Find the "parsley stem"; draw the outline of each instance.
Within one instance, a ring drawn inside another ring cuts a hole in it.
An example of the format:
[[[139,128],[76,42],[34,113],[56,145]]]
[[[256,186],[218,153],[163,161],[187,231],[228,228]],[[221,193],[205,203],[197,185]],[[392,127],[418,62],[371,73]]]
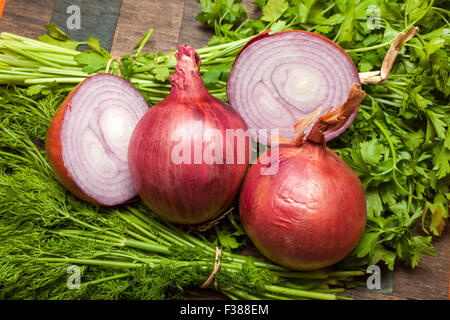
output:
[[[328,272],[328,276],[333,277],[340,277],[357,276],[364,276],[365,274],[365,272],[360,270],[351,270],[349,271],[334,271]]]
[[[221,292],[231,300],[239,300],[240,298],[240,297],[236,295],[233,293],[232,293],[226,289],[222,287],[221,290]]]
[[[400,108],[403,105],[401,104],[392,102],[392,101],[380,98],[377,99],[378,102],[383,102],[381,103],[396,107]]]
[[[80,52],[76,50],[68,49],[70,48],[65,48],[58,46],[46,43],[46,42],[36,40],[18,35],[6,32],[3,32],[0,34],[0,38],[5,39],[11,39],[18,40],[22,43],[28,45],[33,45],[39,47],[44,47],[49,49],[49,50],[53,49],[58,51],[63,54],[74,55],[78,55]],[[88,44],[85,42],[79,42],[80,46],[82,44]]]
[[[75,77],[60,77],[58,78],[46,78],[32,79],[28,79],[24,80],[25,85],[26,84],[32,84],[51,83],[55,82],[60,83],[79,83],[86,79],[85,78]]]
[[[162,95],[166,96],[168,95],[170,91],[168,90],[162,90],[150,88],[139,86],[139,89],[143,91],[154,93],[162,94]]]
[[[299,284],[301,283],[293,282],[287,282],[283,284],[286,287],[295,289],[306,290],[310,290],[314,288],[314,287],[321,286],[323,283],[323,279],[311,279],[313,280],[304,281],[306,282]]]
[[[281,277],[289,278],[308,279],[324,279],[328,278],[328,274],[324,271],[304,272],[297,272],[293,271],[287,272],[277,272],[279,271],[273,273]]]
[[[232,212],[228,214],[227,217],[230,222],[237,232],[238,231],[240,233],[245,234],[245,232],[242,228],[236,221],[233,215],[233,212]]]
[[[406,94],[402,89],[398,88],[398,86],[394,83],[384,83],[384,87],[385,86],[391,90],[397,93],[403,97],[400,99],[403,99]]]
[[[44,55],[46,54],[40,54],[28,51],[23,49],[19,46],[16,45],[3,43],[2,46],[5,48],[20,54],[23,56],[41,63],[48,66],[58,68],[59,64],[52,62],[52,61],[56,61],[61,62],[61,60],[54,57],[51,62],[47,56],[51,54]],[[62,60],[65,62],[69,64],[69,60],[65,59],[68,61]],[[74,66],[78,64],[74,61],[73,60]]]
[[[396,165],[397,163],[397,154],[395,148],[391,139],[388,133],[384,127],[378,120],[374,120],[374,124],[379,128],[385,137],[388,143],[392,153],[393,165],[392,176],[393,174],[393,179],[397,186],[403,191],[407,194],[413,196],[410,192],[405,189],[399,182],[396,175],[396,171],[398,170]]]
[[[307,300],[304,298],[296,297],[296,298],[284,296],[276,294],[270,293],[260,293],[260,296],[264,299],[268,299],[266,298],[277,300]]]
[[[14,57],[7,55],[2,55],[4,54],[0,55],[0,62],[2,62],[8,65],[8,67],[6,66],[1,65],[1,68],[8,70],[8,68],[12,68],[9,66],[16,67],[32,67],[36,68],[41,66],[34,61],[30,60],[26,60],[18,59],[15,55]]]
[[[208,53],[231,47],[235,48],[239,48],[241,47],[251,39],[255,36],[251,36],[246,38],[222,44],[213,46],[209,46],[195,50],[201,55],[202,59],[207,56]]]
[[[306,291],[298,289],[287,288],[274,285],[266,285],[264,288],[269,291],[277,293],[285,294],[289,296],[303,297],[308,298],[316,299],[329,300],[336,300],[336,295],[329,293],[323,293],[311,291]]]
[[[74,69],[76,68],[63,68],[65,67],[57,68],[43,67],[39,67],[39,71],[43,73],[57,74],[61,74],[74,76],[87,77],[89,76],[89,74],[85,72],[80,68]]]
[[[387,98],[391,98],[399,100],[402,100],[403,98],[403,94],[402,96],[394,94],[380,94],[382,93],[378,94],[376,93],[371,96],[378,97]]]
[[[240,29],[245,25],[250,22],[251,22],[251,19],[247,18],[244,22],[241,23],[235,31],[236,33],[239,32]]]
[[[168,90],[169,92],[171,87],[170,84],[167,84],[155,82],[151,80],[140,79],[135,77],[132,77],[129,79],[133,84],[138,85],[141,87],[154,87],[170,89]]]
[[[422,11],[420,16],[417,18],[404,29],[404,32],[410,28],[412,26],[416,25],[421,19],[425,17],[425,16],[432,7],[434,3],[434,0],[431,0],[429,6],[426,8],[427,9]],[[405,14],[405,20],[407,16],[409,19],[409,15]]]
[[[323,15],[333,8],[334,8],[336,4],[334,1],[332,4],[322,11],[321,11],[320,15]]]
[[[345,289],[343,288],[333,288],[331,289],[318,289],[314,290],[317,292],[328,293],[341,293],[345,291]]]
[[[260,300],[262,299],[245,291],[239,289],[235,287],[230,287],[226,286],[222,287],[221,285],[221,290],[222,290],[227,293],[227,295],[231,294],[234,297],[238,300],[238,299],[253,300]]]
[[[138,42],[133,49],[135,49],[138,44],[139,46],[135,53],[136,56],[139,56],[141,51],[146,44],[149,38],[153,32],[154,30],[152,27],[151,29],[147,31],[144,35]]]
[[[392,45],[391,44],[391,42],[385,42],[380,44],[367,47],[357,48],[350,49],[346,49],[344,50],[348,53],[355,52],[364,52],[373,50],[384,47]]]
[[[448,26],[450,26],[450,25],[449,21],[440,13],[441,10],[444,14],[449,15],[450,13],[450,11],[446,10],[442,8],[436,7],[432,7],[431,9],[435,11],[435,13],[439,15],[444,21],[447,25]]]
[[[407,185],[409,186],[409,191],[407,205],[407,213],[409,213],[411,209],[412,201],[412,186],[411,184]]]

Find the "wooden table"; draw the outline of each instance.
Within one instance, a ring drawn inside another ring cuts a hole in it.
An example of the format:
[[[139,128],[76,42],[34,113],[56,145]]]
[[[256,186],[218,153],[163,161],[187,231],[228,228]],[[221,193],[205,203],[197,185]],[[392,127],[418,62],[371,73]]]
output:
[[[81,9],[81,31],[100,38],[104,46],[109,49],[112,55],[119,56],[127,54],[134,45],[148,29],[154,28],[154,32],[144,50],[153,52],[161,51],[166,53],[176,49],[177,45],[188,44],[196,48],[205,46],[213,33],[199,22],[194,19],[201,8],[197,0],[121,0],[114,1],[98,0],[89,2],[91,8],[85,9],[86,1],[76,0],[6,0],[3,15],[0,21],[0,32],[4,31],[35,38],[46,32],[43,25],[56,20],[66,19],[70,14],[61,10],[78,3]],[[396,266],[393,275],[391,293],[380,294],[367,291],[355,290],[350,291],[345,294],[358,299],[449,299],[450,243],[450,231],[448,227],[442,236],[433,242],[438,253],[436,257],[424,256],[417,268],[413,270],[400,264]],[[251,3],[251,0],[243,0],[251,17],[256,17],[260,14]],[[220,299],[224,297],[212,291],[203,291],[202,298]],[[80,30],[67,33],[75,38],[80,35]],[[101,28],[109,21],[113,28],[106,30]]]

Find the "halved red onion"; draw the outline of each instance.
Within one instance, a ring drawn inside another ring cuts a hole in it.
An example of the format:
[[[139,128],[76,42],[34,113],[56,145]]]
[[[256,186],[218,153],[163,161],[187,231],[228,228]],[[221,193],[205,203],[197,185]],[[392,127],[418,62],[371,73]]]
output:
[[[241,51],[236,59],[228,79],[227,88],[227,96],[230,104],[239,112],[246,122],[255,140],[265,144],[272,134],[279,134],[290,140],[294,138],[295,134],[293,127],[298,120],[306,117],[321,107],[322,111],[316,118],[341,105],[346,99],[352,84],[360,82],[358,72],[353,62],[344,50],[330,40],[320,35],[310,32],[293,30],[280,32],[270,35],[266,32],[252,39]],[[343,127],[339,130],[326,135],[326,141],[330,140],[341,134],[353,121],[358,111],[358,108]]]
[[[49,128],[46,144],[46,149],[50,164],[60,182],[75,195],[87,201],[110,206],[123,203],[137,195],[132,183],[127,158],[129,141],[135,126],[148,109],[148,104],[139,91],[127,80],[111,74],[103,73],[91,76],[78,85],[67,97],[58,110]]]

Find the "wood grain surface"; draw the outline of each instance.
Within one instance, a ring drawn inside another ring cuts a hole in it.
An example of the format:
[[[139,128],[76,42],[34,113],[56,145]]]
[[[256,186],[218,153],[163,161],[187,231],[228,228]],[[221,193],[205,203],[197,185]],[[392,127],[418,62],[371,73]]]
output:
[[[171,49],[176,49],[178,41],[185,4],[185,0],[173,0],[169,1],[161,0],[144,1],[128,0],[122,0],[122,4],[112,48],[110,52],[114,55],[119,56],[129,53],[131,49],[150,28],[155,29],[152,35],[144,50],[147,51],[161,51],[166,53]]]
[[[177,45],[186,43],[196,48],[205,46],[214,32],[194,19],[200,10],[200,4],[195,0],[122,0],[120,11],[111,47],[111,53],[116,56],[126,55],[146,31],[153,27],[154,31],[144,50],[154,52],[161,51],[166,53],[170,50],[175,50]],[[396,264],[393,280],[393,294],[379,294],[367,291],[355,290],[347,291],[345,295],[359,299],[449,299],[450,241],[450,231],[448,226],[441,237],[435,239],[434,244],[438,254],[436,257],[424,256],[417,268],[413,270],[409,267],[400,264]],[[29,37],[36,38],[45,32],[43,25],[50,22],[55,5],[55,0],[6,0],[3,16],[0,21],[0,32],[6,31]],[[223,295],[213,290],[197,290],[189,297],[204,299],[224,299]],[[252,5],[250,0],[242,1],[247,6],[249,15],[256,18],[261,13]],[[97,23],[102,23],[101,18]]]
[[[32,38],[36,38],[40,35],[46,33],[44,26],[44,24],[50,23],[56,0],[6,0],[3,14],[0,23],[0,32],[9,32]]]
[[[114,37],[118,18],[121,8],[122,0],[108,0],[108,5],[105,7],[105,0],[92,0],[88,1],[82,0],[56,0],[51,21],[54,24],[58,25],[61,30],[67,34],[73,39],[77,41],[85,41],[90,37],[98,38],[102,47],[109,51],[111,50],[112,44]]]

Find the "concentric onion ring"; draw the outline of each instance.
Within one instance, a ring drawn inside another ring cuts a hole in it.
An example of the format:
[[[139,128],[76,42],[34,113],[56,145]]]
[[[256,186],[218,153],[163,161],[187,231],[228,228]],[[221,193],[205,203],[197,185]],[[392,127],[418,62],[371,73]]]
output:
[[[65,187],[82,199],[99,204],[111,206],[125,202],[137,195],[132,183],[127,160],[128,146],[131,135],[136,125],[148,109],[148,104],[139,91],[128,81],[115,75],[103,73],[92,76],[85,80],[72,91],[60,107],[52,122],[48,133],[46,147],[49,161],[57,177]]]
[[[343,49],[328,39],[315,33],[303,31],[285,31],[270,35],[266,32],[250,41],[239,54],[230,73],[227,85],[227,95],[229,102],[241,115],[248,125],[254,139],[265,144],[272,134],[278,134],[290,140],[295,136],[293,126],[300,118],[304,118],[322,106],[322,111],[317,118],[329,111],[331,107],[336,108],[344,102],[352,85],[360,82],[358,72],[353,62]],[[342,133],[354,120],[357,110],[340,130],[326,135],[327,142]],[[274,132],[277,128],[278,133]]]

